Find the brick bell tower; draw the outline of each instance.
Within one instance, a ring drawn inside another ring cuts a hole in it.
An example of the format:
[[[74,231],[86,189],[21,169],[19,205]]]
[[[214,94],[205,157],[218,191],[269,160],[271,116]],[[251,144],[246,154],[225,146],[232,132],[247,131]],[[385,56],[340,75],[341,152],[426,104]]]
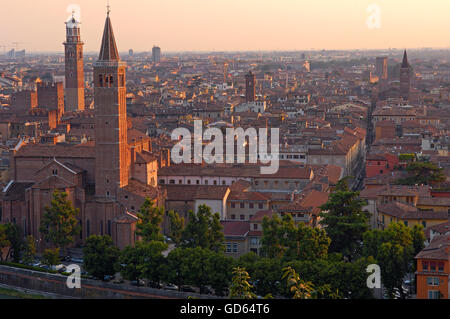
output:
[[[80,29],[80,22],[76,20],[73,13],[72,18],[66,22],[66,42],[64,43],[65,49],[65,61],[66,109],[69,111],[75,111],[79,110],[81,111],[85,109],[84,78],[83,48],[84,44],[81,40]]]
[[[97,200],[114,201],[117,199],[117,193],[120,188],[128,185],[129,177],[127,132],[126,95],[126,63],[121,61],[117,49],[110,17],[109,7],[105,24],[100,53],[98,61],[94,63],[94,79],[95,87],[94,91],[95,105],[95,124],[96,174],[95,178],[96,184],[96,194]]]

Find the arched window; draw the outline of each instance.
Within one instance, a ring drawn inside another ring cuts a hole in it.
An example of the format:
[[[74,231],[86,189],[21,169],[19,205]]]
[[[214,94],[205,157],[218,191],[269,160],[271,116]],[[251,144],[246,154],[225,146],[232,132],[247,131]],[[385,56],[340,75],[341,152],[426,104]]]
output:
[[[99,87],[103,87],[103,77],[100,73],[99,78]]]

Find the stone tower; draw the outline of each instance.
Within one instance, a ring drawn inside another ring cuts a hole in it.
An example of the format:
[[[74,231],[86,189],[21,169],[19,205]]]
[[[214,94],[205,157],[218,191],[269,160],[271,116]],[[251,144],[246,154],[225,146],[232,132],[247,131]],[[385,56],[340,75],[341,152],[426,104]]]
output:
[[[406,49],[404,52],[402,64],[400,70],[400,94],[403,99],[407,101],[409,98],[410,88],[411,84],[410,71],[410,67],[408,61]]]
[[[79,110],[81,111],[85,109],[84,80],[83,48],[84,43],[81,41],[80,28],[80,22],[76,20],[73,15],[70,21],[66,22],[66,42],[64,43],[65,49],[65,61],[66,109],[69,111],[75,111]]]
[[[94,63],[94,79],[95,87],[94,91],[95,105],[95,112],[96,174],[95,178],[96,188],[96,196],[98,200],[117,200],[117,192],[120,188],[128,185],[129,177],[128,149],[127,136],[126,93],[126,63],[121,61],[118,53],[108,9],[108,14],[106,19],[101,47],[98,61]]]
[[[254,102],[256,99],[256,88],[255,90],[256,84],[256,78],[254,74],[250,71],[246,76],[246,101],[249,102]]]

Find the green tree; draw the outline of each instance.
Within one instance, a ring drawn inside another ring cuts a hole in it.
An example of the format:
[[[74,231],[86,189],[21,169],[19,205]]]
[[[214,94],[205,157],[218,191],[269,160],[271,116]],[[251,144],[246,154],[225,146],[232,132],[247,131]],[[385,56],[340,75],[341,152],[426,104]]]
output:
[[[289,267],[283,269],[284,274],[282,278],[287,280],[287,284],[290,291],[293,295],[293,299],[312,299],[315,292],[315,289],[313,283],[308,281],[304,281],[294,269]]]
[[[161,232],[161,225],[163,221],[164,215],[164,208],[160,208],[155,206],[151,200],[147,198],[144,203],[141,207],[137,214],[139,220],[137,224],[137,229],[136,234],[142,238],[144,242],[159,241],[163,242],[164,238]]]
[[[22,257],[22,261],[23,263],[28,265],[32,263],[36,255],[36,242],[35,238],[31,235],[28,235],[24,243],[24,247]]]
[[[148,243],[142,244],[141,251],[142,256],[143,254],[143,259],[142,276],[147,279],[151,281],[156,283],[160,283],[161,279],[165,276],[166,266],[166,259],[163,255],[163,252],[167,250],[169,246],[165,243],[160,241],[153,241]]]
[[[3,249],[10,247],[10,243],[7,237],[7,229],[6,225],[0,224],[0,261],[3,261]]]
[[[51,267],[59,264],[60,260],[59,256],[60,254],[60,249],[58,248],[54,248],[56,249],[46,249],[43,254],[42,257],[43,263],[48,266]]]
[[[223,253],[211,252],[210,251],[209,255],[207,267],[207,271],[209,275],[208,283],[214,290],[216,295],[221,296],[225,296],[225,291],[230,285],[232,277],[232,271],[233,259],[224,255]]]
[[[53,198],[50,206],[45,207],[45,209],[39,230],[43,235],[45,240],[47,240],[52,243],[57,247],[65,250],[67,246],[74,242],[74,237],[80,232],[80,227],[77,218],[76,218],[79,213],[79,210],[74,208],[68,197],[67,193],[61,192],[55,190],[53,194]]]
[[[412,234],[413,250],[413,255],[415,256],[421,252],[425,247],[426,235],[425,237],[424,227],[421,225],[415,225],[412,230]]]
[[[214,214],[211,212],[211,208],[205,205],[203,205],[198,208],[197,214],[192,211],[189,212],[189,221],[183,231],[180,247],[187,248],[192,248],[199,247],[212,250],[216,252],[224,251],[224,240],[223,227],[220,222],[220,216],[218,213]]]
[[[186,261],[187,257],[187,250],[182,248],[176,248],[169,253],[166,260],[166,270],[164,274],[164,280],[169,283],[177,285],[180,288],[186,284],[189,272],[190,271],[189,266]]]
[[[331,239],[330,252],[336,252],[341,253],[350,261],[354,258],[359,255],[362,238],[363,234],[369,229],[369,213],[363,212],[362,208],[366,205],[366,202],[358,198],[359,192],[354,192],[349,190],[345,183],[341,183],[337,188],[335,192],[331,194],[328,202],[320,208],[324,211],[320,215],[321,219],[320,224],[324,226],[328,235]]]
[[[331,256],[331,258],[312,261],[294,261],[283,264],[283,268],[291,267],[306,281],[312,282],[319,287],[326,286],[330,287],[332,292],[339,292],[340,297],[348,299],[369,299],[373,297],[372,292],[366,287],[367,276],[366,269],[369,264],[375,263],[374,258],[361,258],[352,262],[347,262],[343,260],[341,256],[335,258]],[[289,296],[289,291],[284,295]],[[324,298],[328,298],[325,294]],[[331,297],[337,297],[336,295]]]
[[[326,258],[331,241],[324,230],[307,226],[302,223],[296,225],[291,215],[287,214],[281,218],[276,215],[270,219],[266,217],[263,221],[262,254],[270,258],[283,258],[283,260],[311,260],[319,258]]]
[[[438,167],[436,164],[429,162],[413,162],[409,163],[406,169],[409,175],[408,178],[400,179],[396,182],[401,185],[413,185],[420,184],[428,185],[436,183],[444,182],[446,179],[446,177],[443,169]]]
[[[402,287],[403,280],[406,275],[416,270],[416,264],[414,257],[424,248],[425,236],[422,226],[416,226],[412,229],[406,226],[402,223],[391,223],[384,231],[376,230],[372,230],[365,233],[363,243],[363,251],[365,256],[371,256],[375,258],[382,270],[382,281],[388,292],[389,297],[393,298],[397,290],[400,294],[401,298],[405,298]]]
[[[170,231],[169,236],[173,242],[176,246],[180,245],[182,238],[183,231],[185,224],[185,219],[182,217],[177,213],[173,211],[169,211],[170,227]]]
[[[137,281],[138,285],[140,280],[146,278],[152,281],[160,282],[158,281],[163,275],[164,265],[162,252],[167,249],[167,244],[157,241],[153,241],[151,242],[138,242],[135,247],[127,247],[121,252],[116,269],[116,270],[120,272],[123,278],[129,280]]]
[[[83,265],[85,270],[90,274],[98,278],[103,279],[107,275],[115,275],[115,268],[114,268],[120,254],[120,252],[118,248],[114,246],[111,236],[94,236],[87,238],[85,245],[83,249],[84,259]]]
[[[408,264],[405,260],[405,255],[408,255],[405,251],[407,248],[401,246],[401,245],[390,242],[386,242],[380,246],[380,250],[378,256],[378,260],[380,264],[381,270],[382,281],[387,291],[388,296],[393,299],[395,296],[396,289],[400,294],[402,299],[406,297],[403,291],[402,285],[405,274],[408,272]]]
[[[233,273],[232,283],[230,287],[230,299],[256,299],[257,296],[251,291],[253,287],[249,282],[251,278],[248,273],[244,268],[236,267],[238,268],[234,268]]]
[[[19,226],[15,224],[7,224],[6,226],[6,230],[7,238],[10,244],[10,247],[6,258],[7,260],[11,257],[14,263],[19,263],[20,261],[24,243],[23,238],[22,232]]]

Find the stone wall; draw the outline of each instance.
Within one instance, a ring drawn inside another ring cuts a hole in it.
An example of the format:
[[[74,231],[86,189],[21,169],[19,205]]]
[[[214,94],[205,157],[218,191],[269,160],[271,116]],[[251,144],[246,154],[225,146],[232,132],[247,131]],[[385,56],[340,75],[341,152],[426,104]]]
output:
[[[214,297],[203,295],[161,290],[144,287],[135,287],[127,285],[120,285],[84,279],[81,280],[81,289],[69,289],[66,284],[67,280],[67,276],[50,274],[4,266],[0,265],[0,283],[5,285],[70,297],[82,299],[186,299],[190,296],[194,298],[203,299],[209,299]]]

